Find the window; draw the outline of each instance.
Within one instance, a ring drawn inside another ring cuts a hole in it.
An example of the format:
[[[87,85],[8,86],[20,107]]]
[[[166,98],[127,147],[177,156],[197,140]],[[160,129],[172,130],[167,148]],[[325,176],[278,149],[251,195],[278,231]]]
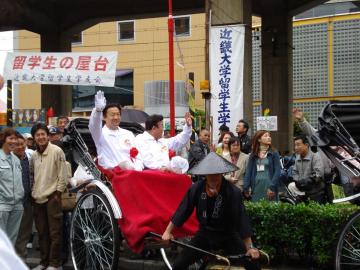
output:
[[[73,34],[71,38],[71,43],[74,45],[82,44],[82,32],[74,34]]]
[[[119,32],[118,39],[120,41],[124,41],[133,40],[135,39],[134,28],[134,21],[124,21],[118,23],[118,34]]]
[[[190,36],[190,16],[185,16],[181,17],[174,17],[175,33],[176,36]]]
[[[84,86],[80,85],[74,85],[72,88],[72,98],[73,112],[86,111],[91,111],[94,106],[94,95],[100,90],[104,91],[105,97],[109,103],[117,103],[123,106],[133,105],[134,101],[134,71],[131,69],[121,69],[116,71],[115,78],[115,87]]]

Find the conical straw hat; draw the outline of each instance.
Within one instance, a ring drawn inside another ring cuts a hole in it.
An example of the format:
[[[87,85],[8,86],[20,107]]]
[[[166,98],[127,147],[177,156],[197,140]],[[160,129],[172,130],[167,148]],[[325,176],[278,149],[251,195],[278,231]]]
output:
[[[218,174],[222,174],[239,170],[239,168],[227,160],[215,153],[214,152],[210,152],[207,156],[190,170],[187,172],[194,175],[203,175]]]

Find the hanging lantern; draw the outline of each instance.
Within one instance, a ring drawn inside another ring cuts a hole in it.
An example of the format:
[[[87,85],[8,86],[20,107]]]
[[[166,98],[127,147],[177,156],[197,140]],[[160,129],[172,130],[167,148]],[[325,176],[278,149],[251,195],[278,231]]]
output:
[[[47,112],[46,115],[46,119],[48,124],[49,122],[49,118],[53,117],[54,115],[54,111],[52,107],[50,107]]]

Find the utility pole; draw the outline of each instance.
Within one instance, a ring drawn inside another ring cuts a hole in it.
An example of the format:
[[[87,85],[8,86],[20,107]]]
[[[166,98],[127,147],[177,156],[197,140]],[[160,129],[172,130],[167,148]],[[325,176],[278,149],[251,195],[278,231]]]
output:
[[[169,43],[168,41],[169,47],[169,92],[170,114],[170,134],[171,136],[175,136],[175,109],[174,80],[174,53],[173,46],[174,26],[174,22],[172,12],[172,0],[168,0],[168,7],[169,11],[168,18],[168,37]]]
[[[13,125],[13,110],[12,93],[12,82],[13,81],[9,80],[7,82],[7,125],[8,127],[12,127]]]
[[[209,47],[210,41],[209,43],[210,23],[210,10],[211,8],[210,3],[211,5],[210,0],[205,0],[205,43],[206,41],[205,48],[205,80],[210,81],[209,68]],[[211,110],[210,106],[211,102],[211,95],[210,82],[209,84],[209,88],[207,92],[202,92],[202,96],[205,101],[205,111],[206,129],[210,130],[211,132],[211,123],[210,116]]]

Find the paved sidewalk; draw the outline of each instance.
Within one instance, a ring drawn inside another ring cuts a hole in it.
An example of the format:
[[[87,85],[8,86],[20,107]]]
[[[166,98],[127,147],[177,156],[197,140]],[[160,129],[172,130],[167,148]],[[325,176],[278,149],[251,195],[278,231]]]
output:
[[[127,249],[120,253],[118,268],[120,270],[167,270],[166,266],[161,258],[157,258],[154,260],[141,259],[136,256]],[[30,269],[36,266],[40,263],[40,253],[38,247],[37,237],[35,237],[32,249],[28,249],[28,258],[26,259],[26,263],[30,268]],[[262,270],[307,270],[311,268],[298,266],[294,263],[292,264],[296,266],[282,266],[268,267],[264,266]],[[68,261],[63,267],[64,270],[74,270],[74,269],[70,256]],[[224,266],[218,265],[213,265],[208,269],[215,270],[221,270],[226,269]],[[236,270],[245,269],[242,267],[237,267],[233,266],[229,269]]]

